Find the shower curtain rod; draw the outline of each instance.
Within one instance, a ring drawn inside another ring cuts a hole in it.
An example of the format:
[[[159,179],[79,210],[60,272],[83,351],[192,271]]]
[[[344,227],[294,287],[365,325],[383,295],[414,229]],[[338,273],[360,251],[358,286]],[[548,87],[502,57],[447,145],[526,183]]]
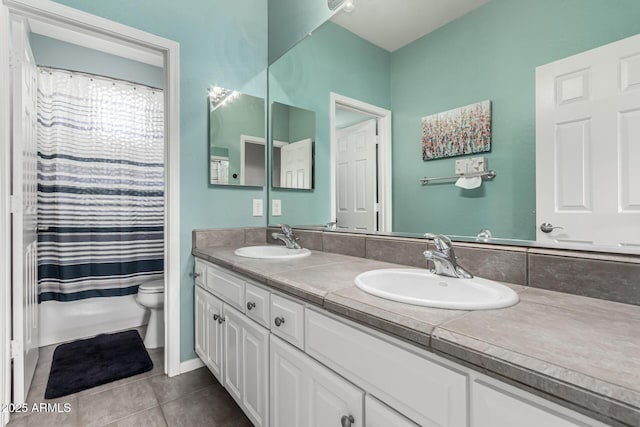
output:
[[[162,91],[163,89],[147,85],[129,80],[119,78],[115,78],[108,76],[91,73],[75,70],[56,67],[46,66],[42,66],[38,65],[38,69],[49,71],[58,71],[65,72],[69,74],[76,74],[107,81],[116,81],[128,85],[136,87],[143,87],[149,89],[153,91]]]

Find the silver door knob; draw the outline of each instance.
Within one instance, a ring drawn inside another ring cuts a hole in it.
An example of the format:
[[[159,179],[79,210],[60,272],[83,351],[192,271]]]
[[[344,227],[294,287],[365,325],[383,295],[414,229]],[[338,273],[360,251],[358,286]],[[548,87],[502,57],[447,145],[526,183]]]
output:
[[[548,223],[544,223],[540,226],[540,230],[545,233],[549,233],[555,229],[563,229],[563,227],[559,226],[553,226],[552,224]]]
[[[341,426],[344,427],[351,427],[352,425],[355,421],[354,417],[351,415],[343,415],[341,418]]]
[[[254,302],[248,302],[246,306],[248,310],[251,310],[256,307],[256,303]]]
[[[274,320],[275,325],[278,327],[285,323],[285,319],[282,317],[276,317]]]

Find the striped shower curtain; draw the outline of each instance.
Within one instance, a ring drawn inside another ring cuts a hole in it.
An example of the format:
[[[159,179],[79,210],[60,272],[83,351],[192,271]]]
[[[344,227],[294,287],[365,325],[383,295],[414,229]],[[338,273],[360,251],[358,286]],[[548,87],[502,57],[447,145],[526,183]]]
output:
[[[39,71],[38,92],[38,211],[40,227],[38,253],[39,301],[72,301],[86,298],[116,296],[136,293],[140,283],[162,277],[163,270],[164,178],[164,132],[163,95],[161,90],[102,77],[42,67]]]

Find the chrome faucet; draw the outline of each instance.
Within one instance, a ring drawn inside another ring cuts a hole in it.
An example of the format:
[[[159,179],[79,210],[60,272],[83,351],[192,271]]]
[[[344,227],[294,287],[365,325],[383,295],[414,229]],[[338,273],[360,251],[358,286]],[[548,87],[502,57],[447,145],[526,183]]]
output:
[[[299,239],[294,233],[292,229],[289,225],[284,224],[280,224],[281,230],[282,232],[279,233],[277,232],[272,233],[272,238],[277,240],[281,240],[285,244],[288,249],[302,249],[302,246],[298,243]]]
[[[449,238],[443,235],[430,233],[426,233],[423,237],[433,240],[436,250],[428,250],[424,252],[424,257],[429,261],[433,262],[434,266],[433,272],[436,274],[445,276],[461,278],[473,278],[473,275],[459,265]]]

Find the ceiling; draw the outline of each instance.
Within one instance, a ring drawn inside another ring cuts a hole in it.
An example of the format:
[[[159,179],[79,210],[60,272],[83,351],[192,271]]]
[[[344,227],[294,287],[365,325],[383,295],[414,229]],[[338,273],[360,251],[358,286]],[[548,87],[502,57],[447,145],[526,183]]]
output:
[[[352,0],[356,8],[349,13],[343,10],[334,15],[332,21],[361,37],[382,48],[392,52],[450,22],[488,2],[490,0]]]

